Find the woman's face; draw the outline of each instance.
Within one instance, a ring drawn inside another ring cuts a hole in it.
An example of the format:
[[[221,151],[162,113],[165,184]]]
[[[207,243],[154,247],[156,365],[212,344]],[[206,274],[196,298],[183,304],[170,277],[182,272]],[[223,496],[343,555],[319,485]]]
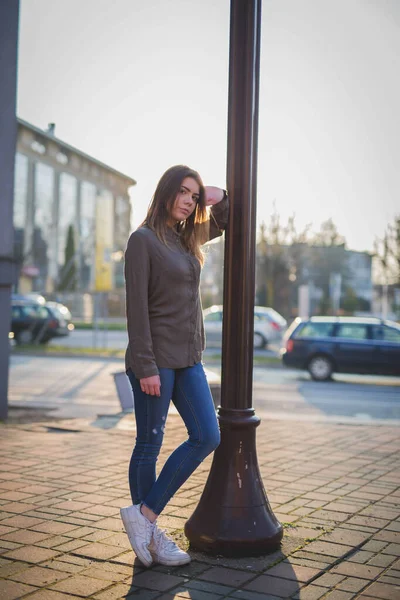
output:
[[[196,180],[190,177],[186,177],[181,184],[180,190],[175,200],[171,213],[171,222],[175,223],[186,220],[191,215],[195,209],[199,199],[200,187]]]

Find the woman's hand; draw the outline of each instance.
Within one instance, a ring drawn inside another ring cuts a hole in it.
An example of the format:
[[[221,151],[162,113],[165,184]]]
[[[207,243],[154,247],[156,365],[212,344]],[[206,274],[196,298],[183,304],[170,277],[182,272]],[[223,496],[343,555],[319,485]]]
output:
[[[161,384],[159,375],[149,377],[140,379],[140,383],[141,389],[144,393],[151,395],[160,396],[160,390]]]
[[[224,190],[218,187],[212,186],[205,186],[206,205],[209,206],[217,204],[224,198]]]

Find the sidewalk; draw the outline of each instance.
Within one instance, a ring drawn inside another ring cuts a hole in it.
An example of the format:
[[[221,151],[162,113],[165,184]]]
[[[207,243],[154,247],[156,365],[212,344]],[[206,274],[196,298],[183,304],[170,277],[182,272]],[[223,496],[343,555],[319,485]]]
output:
[[[24,413],[22,422],[0,425],[0,599],[70,600],[74,598],[92,598],[110,600],[127,597],[143,600],[164,599],[221,600],[227,598],[239,600],[317,599],[348,600],[352,598],[394,600],[400,599],[399,429],[393,426],[355,425],[263,419],[256,433],[259,466],[272,508],[284,526],[285,533],[281,550],[271,555],[255,558],[227,559],[191,552],[193,561],[189,566],[170,568],[159,566],[143,569],[131,550],[119,518],[119,508],[130,503],[127,479],[127,468],[135,436],[133,415],[119,413],[112,401],[105,414],[92,418],[49,418],[45,402],[40,409],[32,409],[36,422]],[[160,518],[160,524],[184,545],[183,525],[198,503],[212,459],[207,459],[172,500]],[[179,416],[170,413],[167,421],[165,444],[159,462],[159,467],[174,447],[186,437]],[[98,394],[110,372],[87,373],[86,393]],[[60,385],[74,374],[65,372]],[[106,404],[105,394],[101,397],[102,409]],[[40,387],[40,377],[37,373],[37,393]]]

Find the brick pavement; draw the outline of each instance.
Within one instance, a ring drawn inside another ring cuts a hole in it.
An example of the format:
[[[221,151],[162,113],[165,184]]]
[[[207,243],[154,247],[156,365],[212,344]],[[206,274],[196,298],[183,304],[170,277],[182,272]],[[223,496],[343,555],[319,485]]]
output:
[[[336,600],[365,599],[398,600],[400,596],[399,429],[391,426],[339,425],[328,423],[296,423],[292,421],[263,420],[257,431],[257,446],[260,469],[274,512],[284,525],[285,533],[281,549],[271,555],[254,558],[228,559],[191,552],[193,561],[189,566],[170,568],[156,566],[145,570],[135,558],[119,521],[119,508],[130,502],[127,481],[127,467],[134,436],[133,415],[120,416],[92,421],[82,419],[0,425],[0,599],[70,600],[77,597],[110,600],[127,597],[143,600],[184,598],[195,600],[276,600],[284,598],[307,600],[325,598]],[[173,499],[160,519],[160,524],[185,546],[183,528],[185,520],[192,512],[201,494],[210,465],[208,458]],[[171,413],[168,420],[165,444],[159,464],[185,435],[179,417]]]

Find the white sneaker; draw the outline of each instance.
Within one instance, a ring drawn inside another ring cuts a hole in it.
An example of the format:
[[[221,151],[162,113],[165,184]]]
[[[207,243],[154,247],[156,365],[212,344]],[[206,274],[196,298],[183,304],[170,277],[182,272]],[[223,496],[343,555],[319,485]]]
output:
[[[140,512],[140,504],[136,505],[133,505],[120,509],[120,514],[127,534],[132,547],[137,556],[144,565],[150,567],[153,561],[148,547],[152,539],[154,525]]]
[[[163,565],[174,566],[187,564],[191,561],[191,557],[177,546],[172,539],[168,537],[165,531],[159,529],[156,524],[153,531],[153,536],[150,543],[149,548],[152,558],[156,562]]]

